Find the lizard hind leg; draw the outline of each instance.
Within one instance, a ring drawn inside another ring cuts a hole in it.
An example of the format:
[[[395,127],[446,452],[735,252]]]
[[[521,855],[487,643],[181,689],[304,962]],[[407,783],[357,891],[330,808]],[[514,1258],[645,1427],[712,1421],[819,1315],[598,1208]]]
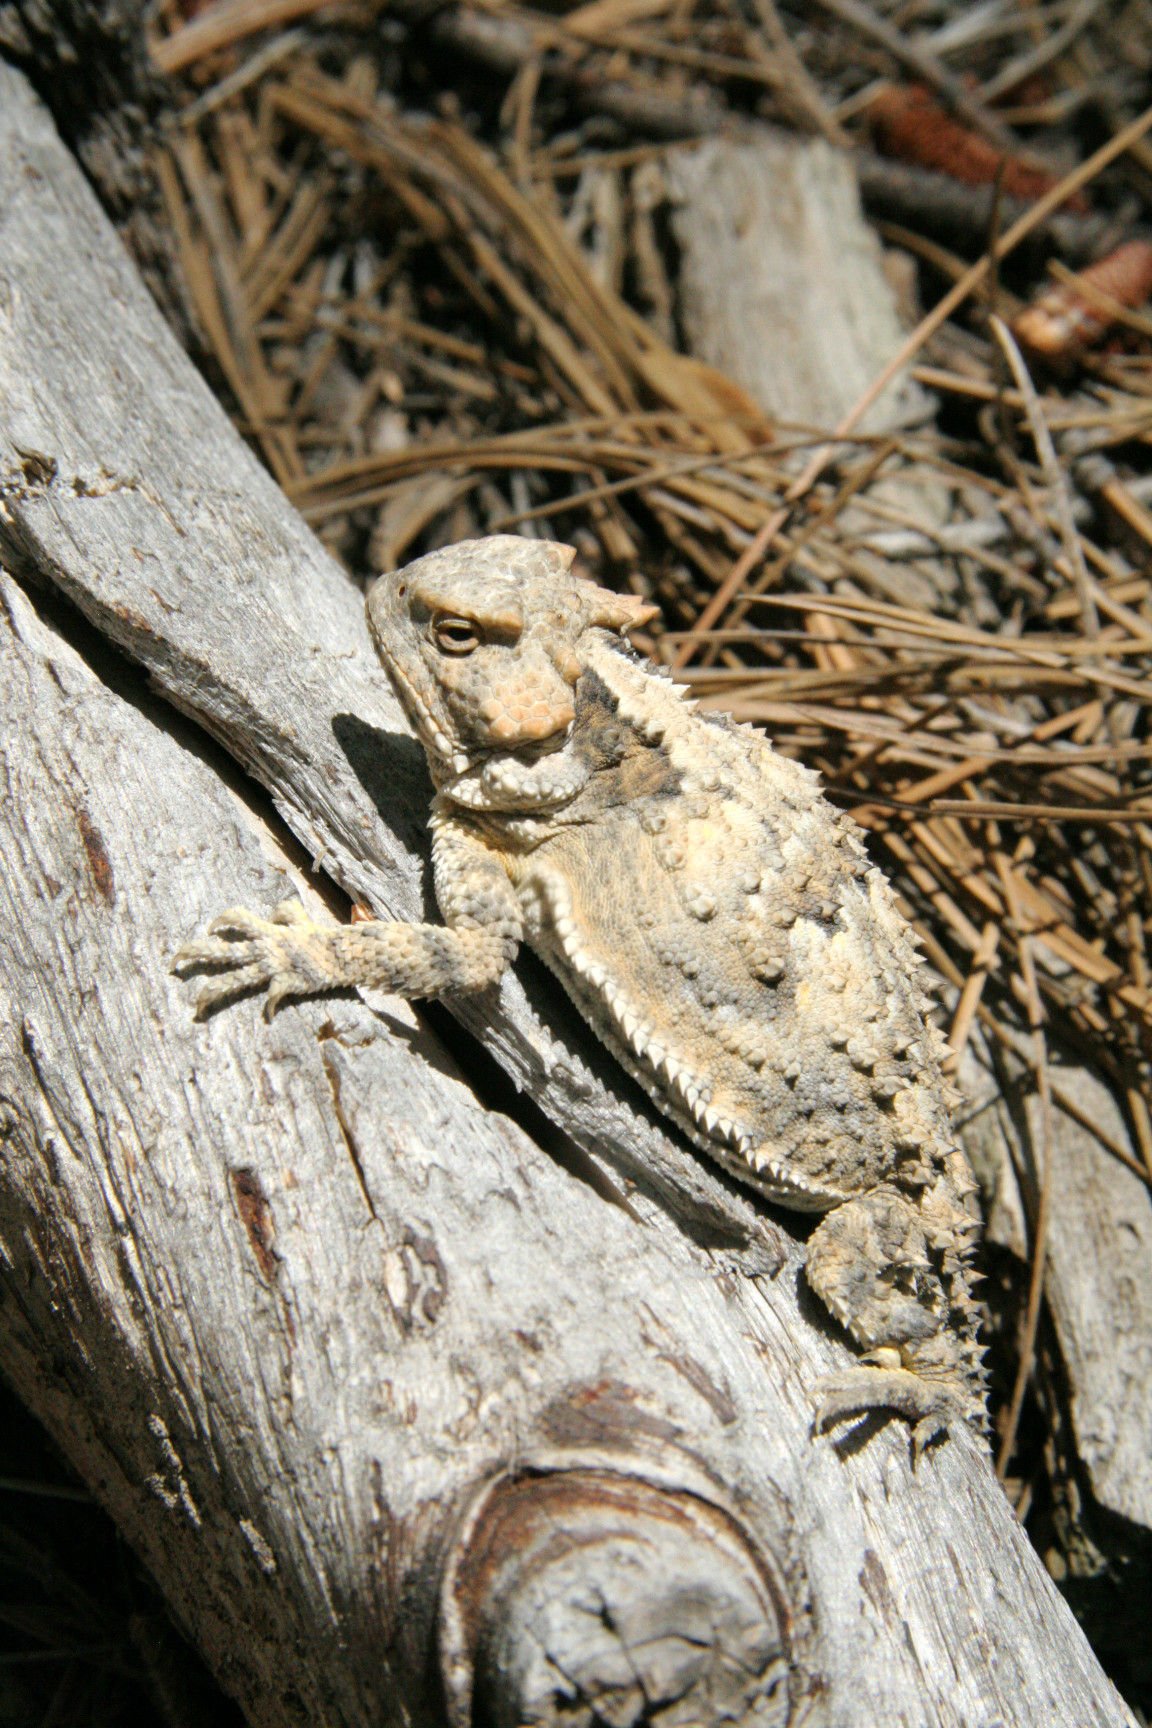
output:
[[[931,1254],[927,1225],[912,1200],[890,1189],[880,1189],[840,1204],[824,1218],[809,1241],[805,1271],[810,1286],[867,1354],[861,1364],[818,1383],[817,1431],[871,1410],[895,1410],[913,1425],[913,1455],[968,1413],[970,1398],[960,1352],[953,1348],[948,1328],[950,1300],[938,1263]]]

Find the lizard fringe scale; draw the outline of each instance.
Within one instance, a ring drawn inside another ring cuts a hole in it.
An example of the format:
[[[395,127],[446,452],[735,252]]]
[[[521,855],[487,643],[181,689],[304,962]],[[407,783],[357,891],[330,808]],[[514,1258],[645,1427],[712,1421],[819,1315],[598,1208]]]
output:
[[[595,1032],[682,1131],[741,1180],[783,1207],[823,1215],[807,1245],[806,1280],[864,1354],[857,1366],[818,1385],[818,1428],[876,1408],[896,1411],[911,1423],[917,1451],[959,1419],[984,1427],[984,1379],[970,1264],[978,1226],[966,1203],[975,1185],[950,1129],[943,1037],[929,1019],[914,939],[881,872],[869,863],[854,824],[821,796],[816,774],[775,752],[761,735],[722,716],[705,715],[624,639],[656,609],[571,576],[571,547],[501,535],[441,549],[374,583],[367,614],[383,662],[426,751],[436,789],[431,819],[436,894],[445,925],[316,924],[290,901],[266,918],[235,908],[176,956],[178,970],[212,972],[197,997],[199,1013],[248,989],[266,989],[269,1013],[288,997],[357,984],[417,998],[482,988],[496,981],[525,941],[549,964]]]

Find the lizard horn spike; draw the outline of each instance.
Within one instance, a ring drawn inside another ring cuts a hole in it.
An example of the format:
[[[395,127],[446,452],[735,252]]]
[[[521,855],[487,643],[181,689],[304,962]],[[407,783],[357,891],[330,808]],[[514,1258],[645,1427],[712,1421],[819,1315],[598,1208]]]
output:
[[[576,556],[576,547],[560,541],[539,541],[534,543],[535,549],[546,557],[552,569],[558,572],[569,572]]]
[[[624,634],[649,622],[660,615],[660,608],[631,595],[619,594],[600,587],[592,587],[588,595],[591,626],[609,629]]]

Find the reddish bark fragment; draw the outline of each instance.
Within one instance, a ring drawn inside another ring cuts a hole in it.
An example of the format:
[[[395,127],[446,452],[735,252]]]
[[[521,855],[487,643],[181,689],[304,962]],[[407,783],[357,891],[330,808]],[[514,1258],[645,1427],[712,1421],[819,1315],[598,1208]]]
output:
[[[882,154],[946,174],[953,178],[974,185],[992,185],[1000,174],[1004,192],[1020,199],[1035,200],[1053,189],[1062,177],[1021,156],[1006,155],[947,112],[923,86],[883,86],[865,112],[877,148]],[[1063,207],[1084,212],[1089,207],[1082,193],[1069,198]]]
[[[1072,360],[1100,341],[1116,321],[1106,305],[1067,281],[1045,287],[1013,321],[1013,330],[1019,342],[1032,353],[1055,365]],[[1136,308],[1152,295],[1152,243],[1138,240],[1128,242],[1080,273],[1078,280],[1124,308]]]

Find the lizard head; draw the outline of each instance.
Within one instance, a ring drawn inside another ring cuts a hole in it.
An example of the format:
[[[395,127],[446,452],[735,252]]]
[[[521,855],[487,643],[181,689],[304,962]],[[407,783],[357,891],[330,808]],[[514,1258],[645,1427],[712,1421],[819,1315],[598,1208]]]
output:
[[[575,688],[584,666],[583,638],[590,629],[623,633],[655,616],[658,609],[571,576],[573,547],[507,535],[468,541],[434,552],[375,582],[368,597],[368,619],[381,659],[426,750],[437,787],[458,802],[495,809],[538,809],[568,801],[587,777],[569,748],[576,717]]]

